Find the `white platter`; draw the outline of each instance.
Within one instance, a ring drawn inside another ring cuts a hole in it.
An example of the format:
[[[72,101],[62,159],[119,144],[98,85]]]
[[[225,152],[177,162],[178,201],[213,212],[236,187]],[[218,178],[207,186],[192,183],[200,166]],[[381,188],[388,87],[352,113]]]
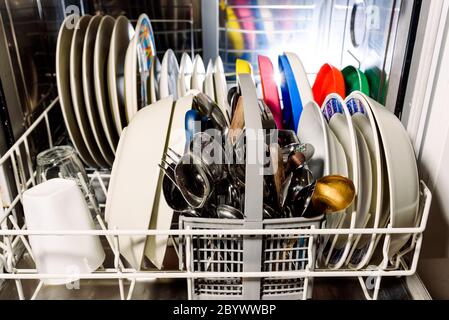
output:
[[[108,55],[109,55],[110,41],[115,21],[111,16],[104,16],[102,19],[98,28],[94,51],[94,77],[95,95],[97,103],[98,112],[100,116],[101,123],[110,147],[114,153],[118,142],[118,134],[116,131],[113,120],[107,89],[107,79],[106,75]]]
[[[124,16],[119,16],[116,21],[112,32],[107,72],[109,98],[113,116],[114,124],[119,136],[123,128],[127,125],[125,109],[125,102],[124,73],[126,52],[130,42],[134,35],[134,30],[128,19]]]
[[[56,51],[56,76],[58,92],[63,116],[66,127],[70,138],[81,159],[88,165],[95,168],[97,165],[87,149],[76,120],[74,112],[70,89],[70,51],[74,30],[74,28],[69,25],[75,21],[75,15],[70,15],[65,19],[60,28],[57,40]]]
[[[158,166],[164,153],[169,130],[170,120],[173,108],[173,100],[170,96],[138,111],[138,112],[128,126],[125,135],[121,138],[119,154],[112,168],[110,186],[108,192],[105,215],[109,229],[134,230],[141,230],[149,227],[157,195],[157,191],[160,187],[161,171]],[[144,256],[146,240],[146,236],[119,236],[120,252],[131,265],[135,269],[139,270]],[[150,144],[148,138],[152,138]]]

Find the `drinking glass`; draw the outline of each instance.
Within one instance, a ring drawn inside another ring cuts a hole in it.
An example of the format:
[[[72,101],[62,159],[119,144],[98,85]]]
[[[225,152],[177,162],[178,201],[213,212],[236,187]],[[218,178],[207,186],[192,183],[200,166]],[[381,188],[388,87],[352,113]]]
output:
[[[100,213],[99,206],[83,165],[75,150],[70,146],[58,146],[41,152],[37,157],[37,175],[36,179],[39,184],[51,179],[58,178],[73,180],[75,181],[82,191],[86,201],[93,210],[93,217]]]

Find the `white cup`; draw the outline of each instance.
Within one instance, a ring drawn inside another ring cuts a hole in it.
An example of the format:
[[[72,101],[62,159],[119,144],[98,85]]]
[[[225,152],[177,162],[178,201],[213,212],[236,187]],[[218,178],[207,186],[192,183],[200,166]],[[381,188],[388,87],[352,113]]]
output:
[[[46,181],[26,191],[23,195],[23,206],[28,230],[32,231],[47,230],[95,230],[94,224],[86,202],[82,193],[75,181],[57,178]],[[44,283],[54,285],[66,284],[78,280],[76,273],[91,273],[101,266],[105,258],[105,253],[101,244],[99,236],[47,236],[35,235],[29,237],[30,243],[36,263],[36,267],[39,273],[69,274],[74,276],[69,278],[59,279],[43,279]]]

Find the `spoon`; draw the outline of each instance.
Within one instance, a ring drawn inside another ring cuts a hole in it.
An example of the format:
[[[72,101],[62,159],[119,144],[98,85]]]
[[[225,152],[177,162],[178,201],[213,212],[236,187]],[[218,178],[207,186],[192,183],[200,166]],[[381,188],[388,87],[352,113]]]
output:
[[[239,210],[231,206],[227,205],[219,205],[217,208],[217,217],[220,219],[244,219],[244,217],[243,213]]]
[[[342,176],[327,176],[319,179],[310,185],[302,189],[295,197],[292,202],[294,208],[294,212],[301,211],[300,217],[311,218],[326,214],[336,213],[347,209],[352,203],[355,197],[355,187],[352,181]]]
[[[212,123],[214,128],[220,131],[224,134],[228,131],[229,125],[226,117],[222,111],[216,103],[203,93],[198,93],[193,100],[193,109],[197,110],[202,116],[207,116]]]
[[[228,135],[228,139],[231,143],[233,145],[235,144],[238,138],[242,133],[245,125],[244,113],[243,98],[239,97],[232,119],[229,132]]]

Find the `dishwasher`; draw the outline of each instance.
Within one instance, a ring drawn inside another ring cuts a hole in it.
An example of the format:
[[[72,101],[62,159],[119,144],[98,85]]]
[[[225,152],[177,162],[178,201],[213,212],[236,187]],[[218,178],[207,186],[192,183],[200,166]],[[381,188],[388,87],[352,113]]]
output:
[[[444,162],[448,150],[445,106],[448,54],[449,1],[439,0],[132,0],[1,0],[0,5],[0,187],[2,210],[0,217],[0,300],[90,299],[160,299],[332,300],[336,299],[401,300],[449,298],[438,277],[444,278],[448,246]],[[202,155],[213,146],[212,159],[218,149],[231,164],[219,165]]]

